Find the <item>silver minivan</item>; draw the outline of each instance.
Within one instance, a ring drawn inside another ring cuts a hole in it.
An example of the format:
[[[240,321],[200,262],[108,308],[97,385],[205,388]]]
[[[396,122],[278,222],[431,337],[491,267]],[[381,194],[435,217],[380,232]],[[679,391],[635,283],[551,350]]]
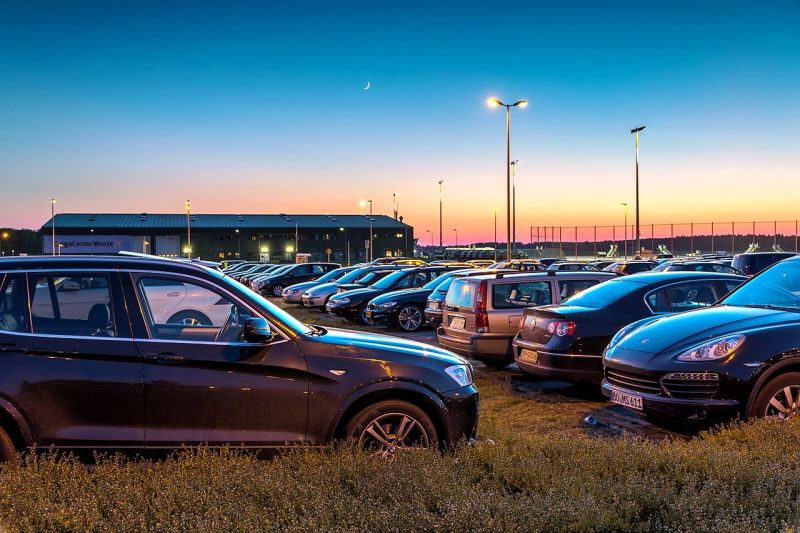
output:
[[[548,271],[513,274],[506,274],[466,277],[454,280],[449,289],[445,300],[441,327],[437,329],[438,341],[441,346],[459,354],[483,361],[487,365],[494,368],[503,368],[513,362],[512,340],[518,331],[524,308],[557,303],[594,285],[616,277],[613,273],[597,272],[564,272]]]

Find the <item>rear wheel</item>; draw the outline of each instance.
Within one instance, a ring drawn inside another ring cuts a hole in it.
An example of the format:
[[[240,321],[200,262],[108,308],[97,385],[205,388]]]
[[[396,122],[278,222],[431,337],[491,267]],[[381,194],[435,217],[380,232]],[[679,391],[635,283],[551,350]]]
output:
[[[361,448],[379,455],[390,456],[397,452],[438,447],[438,437],[435,426],[429,416],[421,409],[415,405],[401,400],[385,400],[368,407],[356,415],[346,426],[345,435],[355,440]]]
[[[785,419],[800,413],[800,372],[789,372],[773,379],[764,386],[757,396],[750,413],[748,413],[748,418],[757,417],[776,417]]]
[[[170,317],[167,321],[168,324],[178,324],[188,326],[209,326],[213,324],[209,317],[202,313],[197,311],[185,310],[187,311],[181,311]]]
[[[277,284],[273,286],[271,291],[273,296],[277,297],[281,297],[284,286],[280,284]]]
[[[422,310],[418,306],[409,304],[410,305],[403,306],[399,311],[396,320],[398,328],[407,332],[413,332],[418,330],[424,323],[424,315]]]
[[[16,461],[16,448],[10,436],[4,429],[0,427],[0,463],[8,463]]]

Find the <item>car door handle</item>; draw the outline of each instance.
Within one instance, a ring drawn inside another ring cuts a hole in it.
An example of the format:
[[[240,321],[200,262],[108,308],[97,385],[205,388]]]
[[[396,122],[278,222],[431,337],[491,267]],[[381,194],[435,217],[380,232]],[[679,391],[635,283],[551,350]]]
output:
[[[161,364],[176,364],[181,363],[185,361],[185,357],[171,353],[159,353],[155,354],[145,354],[145,360]]]

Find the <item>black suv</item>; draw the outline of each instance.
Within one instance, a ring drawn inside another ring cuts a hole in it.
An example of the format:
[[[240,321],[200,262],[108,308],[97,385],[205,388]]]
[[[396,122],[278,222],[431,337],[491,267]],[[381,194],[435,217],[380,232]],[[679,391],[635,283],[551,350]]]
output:
[[[429,266],[404,268],[397,272],[392,273],[367,287],[353,289],[338,293],[330,298],[326,305],[326,310],[332,314],[342,316],[351,321],[366,324],[371,323],[367,313],[369,301],[378,296],[393,291],[421,287],[446,271],[455,269],[445,266]]]
[[[122,256],[90,257],[61,257],[0,258],[0,459],[11,460],[16,452],[32,445],[76,450],[91,449],[156,450],[203,444],[214,446],[228,444],[267,449],[298,443],[321,444],[350,436],[367,448],[385,453],[411,446],[432,447],[474,437],[479,403],[468,362],[440,348],[399,338],[305,325],[223,274],[203,266],[177,260]],[[208,325],[180,319],[198,311],[209,319]]]
[[[800,354],[797,349],[800,336],[800,258],[792,258],[776,264],[742,285],[714,306],[667,317],[650,317],[627,326],[615,335],[605,352],[603,391],[611,400],[634,410],[659,417],[670,417],[697,423],[722,419],[737,415],[747,418],[766,416],[789,417],[800,410]]]
[[[281,270],[274,275],[270,275],[260,280],[259,292],[263,295],[267,295],[275,297],[281,297],[283,290],[286,286],[313,280],[334,269],[341,268],[341,265],[336,263],[304,263],[294,265],[288,268]]]
[[[735,255],[730,266],[736,269],[745,275],[750,276],[754,276],[763,270],[780,261],[794,256],[794,253],[782,252],[754,252],[750,253],[744,253]]]

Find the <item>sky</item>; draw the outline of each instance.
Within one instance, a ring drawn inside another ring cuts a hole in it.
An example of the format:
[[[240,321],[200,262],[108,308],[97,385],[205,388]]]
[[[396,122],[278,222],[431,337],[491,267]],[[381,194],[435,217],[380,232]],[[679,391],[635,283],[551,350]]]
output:
[[[647,125],[640,139],[641,224],[743,220],[796,220],[800,177],[800,1],[550,1],[546,2],[324,1],[52,1],[0,1],[0,226],[37,228],[49,218],[51,196],[63,212],[180,212],[189,198],[196,213],[358,213],[360,200],[373,199],[375,213],[392,213],[392,193],[399,194],[399,211],[424,240],[427,228],[438,234],[438,179],[444,179],[444,242],[453,244],[456,228],[460,243],[493,239],[493,208],[499,208],[499,234],[505,234],[505,122],[503,110],[486,107],[487,97],[530,101],[528,108],[511,110],[511,154],[519,162],[517,174],[517,237],[533,226],[623,224],[622,202],[634,202],[634,145],[630,128]]]

